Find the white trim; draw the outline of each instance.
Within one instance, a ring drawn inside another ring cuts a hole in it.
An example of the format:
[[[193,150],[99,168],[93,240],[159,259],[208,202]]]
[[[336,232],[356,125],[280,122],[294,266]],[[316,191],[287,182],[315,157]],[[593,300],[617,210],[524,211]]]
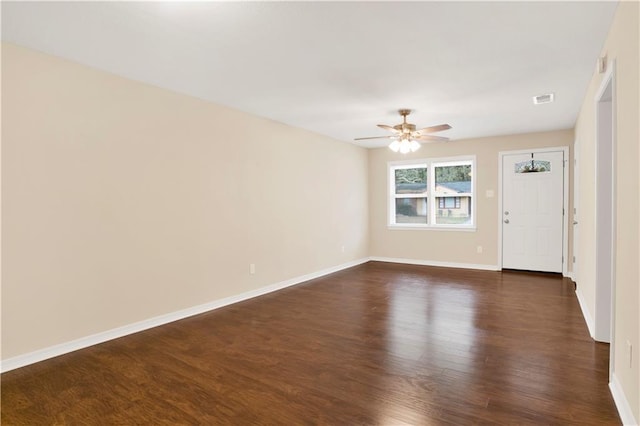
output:
[[[558,146],[556,147],[547,147],[539,148],[525,149],[509,151],[501,151],[498,153],[499,157],[505,155],[519,154],[538,153],[544,152],[563,151],[568,150],[568,146]]]
[[[611,79],[612,103],[612,108],[611,112],[612,118],[612,133],[611,137],[612,151],[612,240],[612,260],[611,283],[611,304],[610,313],[611,317],[610,328],[610,333],[611,337],[610,341],[610,377],[614,377],[615,371],[615,354],[616,306],[616,297],[617,277],[616,272],[617,250],[617,205],[618,201],[617,194],[617,158],[618,154],[617,147],[617,83],[616,60],[612,59],[610,68],[612,75]]]
[[[609,384],[609,388],[619,414],[623,425],[634,426],[638,426],[638,422],[634,417],[629,403],[615,374],[611,375],[611,380]]]
[[[616,79],[616,63],[613,59],[603,76],[594,99],[595,117],[594,123],[595,139],[595,181],[594,188],[596,200],[595,219],[595,244],[596,250],[594,323],[595,329],[594,340],[610,342],[609,367],[609,376],[612,381],[616,370],[615,314],[616,264],[616,241],[617,165],[616,118],[617,114],[616,103],[617,96]],[[603,114],[602,107],[605,102],[610,102],[610,111],[603,112],[611,117],[610,129],[601,127]],[[602,253],[602,248],[610,243],[610,253]],[[610,132],[610,141],[601,137],[603,132]],[[610,100],[605,100],[605,94],[610,87]],[[600,186],[603,182],[610,184],[608,188],[604,189]],[[605,153],[611,157],[602,159],[603,147]],[[602,211],[607,205],[611,206],[609,211]],[[610,194],[611,200],[605,199]],[[606,219],[610,215],[610,222]]]
[[[476,232],[477,230],[476,226],[455,227],[443,225],[418,226],[409,224],[392,224],[386,226],[390,230],[413,231],[453,231],[472,232]]]
[[[588,309],[588,305],[585,303],[584,298],[579,288],[575,292],[578,301],[590,335],[593,339],[594,335],[594,330],[595,324],[592,316]]]
[[[574,272],[570,271],[567,271],[565,275],[564,273],[563,276],[568,278],[572,280],[575,284],[576,281]]]
[[[610,267],[609,276],[602,280],[599,275],[599,267],[603,258],[596,256],[596,277],[595,285],[596,297],[594,310],[596,330],[595,340],[610,342],[609,368],[610,378],[614,378],[615,366],[615,317],[616,261],[617,255],[616,251],[617,179],[617,122],[617,109],[616,62],[614,58],[608,65],[597,92],[594,98],[595,116],[595,149],[596,159],[595,174],[596,178],[594,188],[596,196],[596,208],[595,212],[596,226],[596,248],[599,238],[601,222],[598,218],[598,195],[602,191],[598,191],[599,173],[601,169],[599,162],[600,147],[602,143],[600,136],[600,105],[607,90],[610,85],[611,91],[611,139],[609,144],[611,152],[611,189],[610,211],[611,219],[609,233],[605,236],[610,237],[611,250],[609,262],[605,267]],[[610,299],[608,304],[597,303],[601,300],[603,289]],[[609,329],[602,333],[602,322],[609,322]]]
[[[502,270],[503,260],[503,242],[502,244],[503,236],[503,216],[502,212],[504,211],[503,204],[502,196],[503,188],[503,158],[505,153],[501,151],[498,154],[498,183],[497,187],[498,207],[497,217],[498,223],[497,230],[498,228],[497,250],[498,254],[497,263],[499,270]]]
[[[570,177],[569,173],[570,163],[569,147],[568,146],[563,149],[563,252],[562,256],[563,260],[562,265],[562,271],[563,275],[567,275],[569,260],[568,256],[569,234],[569,217],[571,213],[569,210],[569,193]]]
[[[563,258],[562,267],[562,272],[563,276],[567,276],[568,254],[568,237],[569,195],[569,146],[562,146],[560,147],[537,148],[508,151],[500,151],[498,154],[498,216],[498,270],[502,270],[503,247],[502,234],[502,222],[503,202],[502,198],[503,188],[503,157],[506,155],[563,151],[563,208],[565,213],[563,217],[563,244],[562,253]]]
[[[0,369],[2,373],[51,358],[128,335],[203,313],[289,287],[345,269],[350,268],[368,262],[370,258],[363,258],[283,281],[236,295],[151,318],[63,343],[7,359],[1,361]]]
[[[413,259],[395,258],[373,256],[369,258],[371,261],[375,261],[406,264],[427,266],[444,267],[453,268],[470,269],[494,271],[500,270],[497,265],[475,264],[458,263],[426,260]]]
[[[580,202],[579,198],[581,186],[580,179],[580,139],[575,137],[573,148],[573,211],[570,212],[571,221],[570,230],[573,232],[572,237],[572,260],[571,258],[572,266],[571,278],[576,284],[579,274],[579,265],[580,259],[577,252],[580,242],[579,236],[580,232],[580,217],[581,211],[579,210]]]
[[[613,59],[605,72],[604,76],[602,77],[600,85],[596,94],[594,97],[594,102],[596,103],[600,101],[604,94],[610,82],[613,81],[615,74],[616,61],[617,60]],[[613,101],[614,93],[614,88],[612,85],[612,92],[611,96]]]
[[[417,165],[424,164],[425,166],[434,163],[454,163],[458,162],[462,164],[471,160],[475,161],[477,155],[473,154],[471,155],[463,155],[444,157],[425,157],[413,159],[401,160],[396,160],[387,162],[388,165],[396,167],[401,166],[406,166],[406,168],[412,168],[413,165]]]

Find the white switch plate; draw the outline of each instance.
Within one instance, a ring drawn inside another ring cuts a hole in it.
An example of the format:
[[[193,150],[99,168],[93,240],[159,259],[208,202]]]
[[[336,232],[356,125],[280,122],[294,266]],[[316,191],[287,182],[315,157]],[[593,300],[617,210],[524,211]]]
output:
[[[494,196],[494,191],[492,190],[486,190],[486,198],[493,198]]]

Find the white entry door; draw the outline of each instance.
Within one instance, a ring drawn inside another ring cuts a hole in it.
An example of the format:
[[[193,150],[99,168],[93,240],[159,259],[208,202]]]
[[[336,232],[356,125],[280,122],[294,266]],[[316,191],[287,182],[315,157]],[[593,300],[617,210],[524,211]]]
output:
[[[563,272],[563,258],[564,151],[552,151],[522,154],[507,154],[502,157],[503,164],[502,201],[502,268],[551,272]]]

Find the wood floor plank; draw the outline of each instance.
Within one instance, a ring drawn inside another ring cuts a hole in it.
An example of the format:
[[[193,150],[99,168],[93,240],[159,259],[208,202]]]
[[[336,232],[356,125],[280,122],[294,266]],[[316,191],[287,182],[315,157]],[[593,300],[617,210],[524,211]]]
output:
[[[570,281],[552,274],[476,271],[372,262],[273,293],[2,374],[2,425],[214,424],[219,425],[273,424],[392,425],[501,424],[616,425],[621,424],[607,386],[609,346],[591,340]]]

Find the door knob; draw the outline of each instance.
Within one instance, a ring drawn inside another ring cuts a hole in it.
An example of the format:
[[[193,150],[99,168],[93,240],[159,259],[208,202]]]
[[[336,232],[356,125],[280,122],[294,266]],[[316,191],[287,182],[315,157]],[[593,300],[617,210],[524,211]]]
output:
[[[504,213],[505,215],[509,215],[509,211],[505,211]]]
[[[509,219],[504,219],[504,223],[507,224],[509,223]]]
[[[574,220],[573,223],[573,225],[577,225],[578,223],[579,222]]]

